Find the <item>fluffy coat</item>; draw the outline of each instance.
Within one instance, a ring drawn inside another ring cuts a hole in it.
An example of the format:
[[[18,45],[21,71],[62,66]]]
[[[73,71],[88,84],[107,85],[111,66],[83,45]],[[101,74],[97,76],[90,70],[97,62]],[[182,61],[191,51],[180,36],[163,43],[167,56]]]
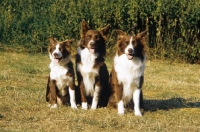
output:
[[[76,58],[76,70],[78,82],[78,86],[80,91],[82,109],[88,110],[88,104],[92,103],[91,104],[91,109],[96,109],[98,105],[99,106],[106,106],[108,101],[109,93],[108,85],[109,79],[109,75],[106,64],[104,62],[104,58],[106,54],[106,46],[105,42],[106,36],[108,33],[110,26],[111,25],[108,25],[100,30],[91,29],[85,21],[84,19],[81,24],[81,39],[78,48]]]
[[[71,42],[72,44],[73,40],[66,40],[62,42],[60,42],[55,39],[51,37],[49,37],[50,44],[49,45],[48,52],[49,50],[49,56],[51,61],[49,66],[50,70],[50,73],[48,79],[46,90],[46,101],[49,102],[50,108],[55,108],[59,105],[64,105],[69,103],[70,102],[72,108],[77,108],[75,98],[75,76],[74,71],[73,64],[70,57],[71,47]]]
[[[143,107],[143,103],[142,86],[144,79],[144,73],[146,57],[146,50],[147,46],[146,45],[147,31],[142,32],[134,36],[127,35],[127,34],[120,30],[117,30],[118,38],[116,48],[117,46],[116,56],[115,54],[113,67],[111,73],[110,85],[111,83],[112,93],[109,102],[108,106],[115,106],[117,105],[118,110],[118,114],[124,114],[125,110],[124,111],[124,107],[132,103],[134,103],[134,108],[136,117],[137,116],[142,116],[140,109],[140,107]]]

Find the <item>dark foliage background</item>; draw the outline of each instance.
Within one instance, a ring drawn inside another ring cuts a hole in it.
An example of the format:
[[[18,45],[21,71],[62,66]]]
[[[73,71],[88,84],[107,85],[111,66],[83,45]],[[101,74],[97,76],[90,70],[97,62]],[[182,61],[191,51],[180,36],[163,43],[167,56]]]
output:
[[[46,51],[47,44],[47,37],[52,36],[60,40],[68,38],[73,38],[79,41],[80,35],[80,23],[82,19],[86,20],[92,28],[101,28],[110,23],[112,27],[107,46],[108,54],[112,54],[116,50],[113,50],[116,39],[115,29],[121,29],[130,34],[135,34],[146,29],[149,29],[149,54],[150,58],[161,59],[169,58],[173,60],[178,59],[192,63],[196,63],[200,62],[200,0],[118,0],[43,0],[0,0],[0,41],[1,49],[5,50],[10,48],[16,51],[41,52]]]

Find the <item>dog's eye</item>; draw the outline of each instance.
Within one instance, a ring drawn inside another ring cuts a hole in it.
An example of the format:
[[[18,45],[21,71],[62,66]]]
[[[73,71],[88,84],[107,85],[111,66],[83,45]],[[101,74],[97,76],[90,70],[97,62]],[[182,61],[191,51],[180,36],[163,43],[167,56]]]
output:
[[[129,43],[129,41],[124,42],[126,43],[127,46]]]
[[[51,50],[49,51],[53,51],[57,48],[53,47],[49,49]]]
[[[134,46],[138,44],[137,43],[136,41],[132,41],[132,43]]]
[[[87,35],[87,38],[91,38],[91,35]]]
[[[95,36],[95,39],[98,40],[99,40],[99,36]]]

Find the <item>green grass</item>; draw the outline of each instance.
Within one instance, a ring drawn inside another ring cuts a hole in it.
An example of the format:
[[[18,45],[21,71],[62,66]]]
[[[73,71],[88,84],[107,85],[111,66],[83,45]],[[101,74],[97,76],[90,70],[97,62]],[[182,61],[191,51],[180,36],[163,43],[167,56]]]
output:
[[[126,111],[125,116],[119,116],[116,109],[100,108],[96,110],[83,111],[79,106],[79,110],[74,110],[69,107],[63,106],[53,110],[50,110],[45,101],[45,94],[47,78],[49,70],[48,68],[49,62],[48,54],[33,54],[11,53],[1,52],[0,57],[0,127],[0,131],[67,131],[103,131],[120,132],[125,131],[129,132],[136,131],[192,131],[196,132],[200,130],[200,95],[199,97],[200,89],[200,65],[196,65],[176,63],[171,63],[167,61],[151,60],[145,70],[145,80],[143,88],[145,103],[145,109],[143,117],[135,117],[132,111]],[[110,71],[112,61],[108,60],[107,63]]]

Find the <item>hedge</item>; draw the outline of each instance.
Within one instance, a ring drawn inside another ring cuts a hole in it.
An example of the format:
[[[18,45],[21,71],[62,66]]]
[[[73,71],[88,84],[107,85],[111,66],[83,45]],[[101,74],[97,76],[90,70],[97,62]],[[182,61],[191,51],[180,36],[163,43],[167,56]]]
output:
[[[130,34],[135,34],[146,29],[149,29],[149,39],[148,43],[149,49],[149,55],[151,58],[162,59],[168,58],[173,59],[179,59],[194,63],[200,62],[200,0],[118,0],[45,0],[2,0],[0,3],[0,43],[3,48],[10,47],[23,51],[34,52],[42,52],[46,51],[47,43],[47,37],[52,36],[60,40],[68,38],[73,38],[79,41],[80,35],[80,23],[83,18],[89,23],[90,27],[99,29],[110,23],[112,28],[112,29],[108,38],[108,53],[113,51],[116,39],[115,29],[120,29]]]

